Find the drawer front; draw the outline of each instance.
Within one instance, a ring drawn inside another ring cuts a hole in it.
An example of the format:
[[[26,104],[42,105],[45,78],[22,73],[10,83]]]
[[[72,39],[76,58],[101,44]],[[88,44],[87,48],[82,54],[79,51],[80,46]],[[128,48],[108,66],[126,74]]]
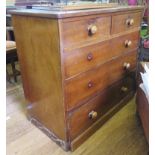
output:
[[[120,101],[126,96],[127,96],[129,92],[133,91],[135,88],[134,80],[133,79],[128,77],[116,83],[107,89],[99,95],[94,98],[88,102],[72,113],[70,115],[69,122],[70,134],[71,140],[72,140],[78,136],[95,122],[102,116],[105,114]]]
[[[62,30],[63,46],[66,47],[73,46],[73,45],[81,43],[86,42],[92,41],[96,39],[103,39],[107,37],[110,34],[111,18],[110,16],[98,16],[100,17],[88,18],[82,18],[76,21],[63,21],[62,26]]]
[[[132,50],[138,47],[138,43],[139,33],[138,31],[130,34],[115,38],[111,40],[106,41],[90,46],[82,48],[80,48],[70,52],[64,53],[64,56],[65,78],[68,78],[72,76],[88,70],[96,66],[104,63],[107,61],[108,61],[114,57],[118,56],[130,50]]]
[[[142,16],[142,12],[137,12],[133,13],[129,13],[117,15],[113,15],[112,18],[112,34],[121,33],[121,32],[130,30],[137,27],[140,27],[141,20]]]
[[[101,66],[87,72],[83,73],[78,76],[66,81],[65,82],[65,100],[67,107],[67,109],[69,109],[73,108],[79,104],[82,100],[86,99],[97,92],[102,90],[107,87],[111,84],[124,76],[126,72],[126,70],[130,70],[129,71],[134,68],[135,68],[136,64],[136,59],[137,51],[134,51],[108,62]],[[126,67],[128,63],[128,66],[130,63],[130,67],[129,69],[125,69],[124,66],[125,65]]]

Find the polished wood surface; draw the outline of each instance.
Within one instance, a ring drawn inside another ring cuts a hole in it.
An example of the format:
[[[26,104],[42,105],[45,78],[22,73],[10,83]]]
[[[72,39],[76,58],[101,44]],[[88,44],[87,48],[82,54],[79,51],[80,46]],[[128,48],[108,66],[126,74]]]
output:
[[[59,46],[58,29],[58,24],[57,20],[46,19],[30,17],[13,16],[13,24],[16,30],[14,30],[16,38],[18,53],[21,69],[23,84],[25,96],[28,102],[27,108],[29,115],[40,121],[46,127],[53,132],[60,138],[66,141],[65,124],[65,118],[63,98],[62,85],[61,71],[60,69],[61,65],[60,58]]]
[[[128,104],[117,113],[99,129],[86,141],[77,149],[73,152],[66,152],[52,141],[42,132],[32,124],[28,121],[25,115],[25,98],[23,92],[20,76],[17,83],[12,83],[6,82],[6,155],[16,155],[14,154],[23,155],[82,155],[110,155],[112,152],[116,155],[126,154],[129,155],[148,155],[149,148],[145,139],[142,127],[138,122],[139,122],[135,116],[136,108],[135,100],[133,99],[128,102]],[[9,72],[10,70],[10,66],[8,66]],[[19,65],[16,66],[19,68]]]
[[[81,20],[72,18],[74,19],[73,20],[69,19],[63,20],[62,25],[62,33],[63,45],[64,47],[73,46],[73,45],[79,43],[77,44],[88,41],[92,41],[96,39],[103,39],[107,37],[110,33],[111,18],[110,16],[106,16],[102,15],[104,16],[99,16],[85,17],[81,18]],[[95,31],[93,29],[93,28],[97,28],[96,29]],[[91,30],[92,31],[94,31],[92,34]]]
[[[141,15],[143,7],[124,7],[106,10],[107,9],[74,11],[61,12],[45,10],[36,11],[33,9],[29,11],[14,11],[13,16],[13,21],[17,43],[17,47],[21,65],[23,83],[25,95],[29,103],[27,105],[28,119],[65,150],[75,150],[81,144],[103,124],[107,120],[113,116],[134,94],[134,89],[131,83],[131,89],[124,85],[116,87],[113,86],[115,82],[128,76],[135,71],[137,57],[140,21],[135,22],[136,19],[141,19]],[[101,111],[101,101],[103,98],[103,103],[106,102],[112,103]],[[117,92],[115,98],[116,102],[111,101],[111,94],[116,94],[113,92]],[[129,21],[124,20],[132,14],[135,20],[128,19]],[[125,23],[132,28],[127,29],[123,28]],[[120,24],[121,31],[118,31],[116,23]],[[120,22],[115,21],[115,17],[120,17]],[[108,91],[107,88],[115,88]],[[101,97],[96,98],[97,94]],[[88,112],[86,120],[86,111]],[[88,118],[93,121],[87,121]]]
[[[95,93],[102,90],[113,83],[114,82],[120,79],[125,75],[126,71],[124,68],[123,64],[126,62],[130,63],[131,65],[130,70],[134,69],[136,66],[136,60],[137,50],[130,52],[128,54],[121,56],[116,59],[110,61],[94,69],[87,72],[85,72],[74,78],[70,79],[65,82],[66,87],[65,88],[66,96],[65,100],[68,109],[71,109],[81,103],[79,101],[86,99]]]
[[[135,92],[132,92],[130,93],[117,104],[115,105],[108,111],[107,112],[104,116],[103,114],[102,117],[95,122],[81,134],[77,138],[73,140],[71,144],[71,148],[73,151],[77,149],[81,144],[82,143],[95,132],[96,132],[98,128],[99,128],[108,120],[115,114],[133,97],[134,93]],[[102,144],[105,145],[105,142]],[[102,137],[98,137],[99,139]],[[112,144],[112,141],[111,142]]]
[[[70,135],[71,139],[74,139],[76,137],[89,127],[95,122],[102,116],[106,114],[110,108],[119,103],[121,99],[128,95],[129,93],[130,92],[134,90],[134,83],[133,79],[129,78],[126,78],[116,83],[111,87],[104,91],[100,94],[95,97],[91,100],[89,101],[81,107],[69,114],[70,119],[69,120]],[[92,111],[97,113],[95,118],[90,118],[89,116]],[[126,92],[122,91],[122,87],[125,87],[129,89]]]
[[[64,60],[65,74],[66,78],[68,78],[72,76],[88,70],[104,63],[107,61],[108,61],[115,57],[122,55],[122,54],[127,52],[136,48],[138,48],[138,43],[139,33],[138,31],[129,34],[118,37],[116,37],[111,40],[109,40],[95,44],[81,48],[76,49],[69,52],[66,51],[63,55],[64,55]],[[127,47],[125,44],[126,41],[130,41],[131,43],[130,47]]]
[[[122,15],[113,15],[112,18],[112,28],[111,33],[114,34],[119,33],[123,31],[128,31],[129,29],[133,29],[135,27],[139,27],[141,22],[142,16],[142,12],[140,11],[141,12],[137,12],[133,13],[135,12],[120,14]]]
[[[10,11],[11,14],[18,15],[23,15],[37,17],[55,18],[59,18],[59,19],[63,18],[76,17],[92,15],[97,15],[107,13],[121,13],[125,11],[136,11],[134,10],[140,11],[144,10],[144,6],[119,6],[117,7],[110,8],[94,9],[78,10],[64,11],[58,10],[60,11],[53,10],[41,9],[43,10],[37,9],[26,9],[16,10]]]

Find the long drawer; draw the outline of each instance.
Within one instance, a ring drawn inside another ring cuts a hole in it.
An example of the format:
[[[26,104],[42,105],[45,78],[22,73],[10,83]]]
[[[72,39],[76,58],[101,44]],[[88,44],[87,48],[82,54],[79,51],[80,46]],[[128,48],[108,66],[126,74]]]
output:
[[[112,16],[103,16],[99,15],[101,16],[93,16],[77,18],[79,19],[75,20],[76,19],[72,20],[72,19],[63,20],[61,30],[62,28],[62,32],[63,46],[65,47],[72,46],[76,44],[82,43],[88,41],[92,41],[96,39],[103,39],[110,35],[111,17]]]
[[[132,91],[134,91],[135,87],[134,81],[135,80],[130,77],[128,77],[121,80],[113,85],[97,96],[73,112],[69,115],[69,122],[70,134],[71,140],[72,140],[82,133],[83,131],[89,127],[95,122],[102,116],[107,113],[109,109],[110,109],[114,106],[127,95]]]
[[[67,110],[71,109],[78,105],[83,100],[89,98],[89,97],[97,92],[102,90],[107,87],[114,82],[118,80],[124,76],[127,70],[131,71],[130,70],[134,69],[136,65],[136,61],[137,51],[135,50],[112,60],[98,67],[87,72],[85,72],[81,74],[80,75],[66,81],[65,82],[65,101],[67,105]],[[127,66],[131,68],[126,68]]]
[[[123,31],[127,31],[137,27],[140,27],[140,23],[142,18],[142,12],[132,12],[130,13],[126,13],[113,15],[112,18],[112,23],[111,34],[122,33]]]
[[[138,43],[139,33],[138,31],[131,33],[123,36],[114,38],[114,39],[98,43],[98,44],[93,45],[77,49],[74,50],[69,52],[65,52],[64,55],[64,63],[65,77],[66,79],[72,76],[88,70],[96,66],[104,63],[115,57],[134,49],[138,47]]]

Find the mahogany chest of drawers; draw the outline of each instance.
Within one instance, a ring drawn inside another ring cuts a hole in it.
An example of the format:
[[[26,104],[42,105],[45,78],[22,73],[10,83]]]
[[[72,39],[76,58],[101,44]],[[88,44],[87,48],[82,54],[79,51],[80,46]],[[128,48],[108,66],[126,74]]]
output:
[[[134,81],[136,68],[139,34],[140,26],[143,10],[143,6],[135,6],[131,7],[120,7],[108,9],[95,9],[76,11],[66,11],[28,10],[20,10],[12,11],[13,24],[21,70],[24,91],[27,102],[27,115],[30,120],[65,150],[73,150],[77,147],[100,127],[107,120],[114,114],[134,95],[135,89],[135,85]]]

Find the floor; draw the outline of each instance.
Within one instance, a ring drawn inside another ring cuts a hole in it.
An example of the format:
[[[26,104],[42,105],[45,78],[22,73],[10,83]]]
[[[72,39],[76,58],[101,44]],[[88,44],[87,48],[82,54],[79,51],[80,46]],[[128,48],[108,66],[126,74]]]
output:
[[[148,155],[148,145],[146,142],[140,122],[135,113],[136,109],[135,104],[135,100],[133,99],[123,108],[105,124],[94,134],[76,150],[73,152],[65,152],[45,135],[37,128],[28,121],[25,116],[24,103],[25,103],[23,91],[20,77],[18,77],[18,81],[16,84],[12,82],[12,83],[7,82],[7,89],[6,96],[7,101],[6,106],[7,110],[6,123],[7,129],[6,127],[7,135],[7,155]]]

